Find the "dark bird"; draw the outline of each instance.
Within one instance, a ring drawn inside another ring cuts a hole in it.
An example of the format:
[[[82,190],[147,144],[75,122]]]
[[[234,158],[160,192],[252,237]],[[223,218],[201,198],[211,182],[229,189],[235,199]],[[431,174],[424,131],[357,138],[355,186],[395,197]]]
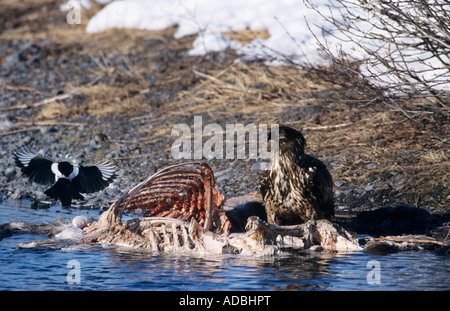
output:
[[[329,219],[334,216],[333,186],[332,177],[324,163],[312,156],[304,153],[306,142],[301,132],[286,126],[279,126],[279,146],[278,151],[272,154],[269,168],[260,175],[260,189],[265,205],[268,223],[279,225],[291,225],[319,219]]]
[[[115,176],[116,167],[112,162],[104,161],[92,166],[74,165],[66,161],[56,162],[35,154],[26,146],[22,146],[12,153],[16,164],[21,169],[22,173],[32,181],[44,185],[53,185],[43,193],[53,199],[60,200],[63,206],[70,206],[73,199],[82,200],[85,198],[79,193],[93,193],[101,190],[107,187]]]

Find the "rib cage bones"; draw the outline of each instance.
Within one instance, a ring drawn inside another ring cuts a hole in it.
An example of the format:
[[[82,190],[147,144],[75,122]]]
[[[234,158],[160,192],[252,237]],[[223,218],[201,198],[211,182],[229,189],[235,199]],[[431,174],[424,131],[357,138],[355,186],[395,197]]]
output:
[[[205,162],[188,162],[169,166],[152,175],[123,195],[114,205],[114,211],[120,216],[126,210],[130,210],[141,209],[149,212],[149,217],[164,217],[177,219],[188,221],[193,217],[206,230],[219,229],[220,224],[217,223],[218,218],[222,218],[220,214],[224,214],[221,208],[224,199],[223,195],[214,189],[214,175],[210,167]]]

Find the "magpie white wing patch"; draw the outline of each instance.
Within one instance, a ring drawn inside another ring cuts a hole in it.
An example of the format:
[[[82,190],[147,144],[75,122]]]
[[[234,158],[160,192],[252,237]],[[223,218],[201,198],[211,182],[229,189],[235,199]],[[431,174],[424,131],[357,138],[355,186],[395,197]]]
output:
[[[114,174],[116,170],[117,166],[113,163],[108,161],[103,161],[105,162],[101,162],[95,165],[100,170],[102,177],[102,179],[106,181],[110,179]]]
[[[13,153],[13,155],[16,165],[20,168],[23,175],[27,176],[30,180],[37,183],[46,185],[49,184],[53,184],[55,181],[55,174],[53,174],[51,167],[54,162],[51,160],[47,159],[32,152],[30,150],[27,146],[22,146],[17,148]]]
[[[27,167],[32,159],[36,157],[37,155],[30,151],[27,146],[21,146],[23,147],[19,147],[17,151],[14,154],[17,160],[25,167]]]

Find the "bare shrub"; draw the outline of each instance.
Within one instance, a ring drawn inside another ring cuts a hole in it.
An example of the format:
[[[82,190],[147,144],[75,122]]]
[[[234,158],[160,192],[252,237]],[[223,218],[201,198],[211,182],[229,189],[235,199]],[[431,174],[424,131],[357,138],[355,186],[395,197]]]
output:
[[[390,111],[398,111],[430,132],[442,142],[449,143],[448,139],[426,125],[437,121],[448,122],[449,115],[450,69],[450,3],[446,0],[415,0],[393,1],[377,0],[373,1],[357,0],[334,0],[329,2],[327,11],[321,10],[310,0],[304,0],[307,6],[317,11],[326,22],[327,26],[308,25],[329,62],[329,66],[320,66],[316,64],[308,64],[323,78],[359,93],[366,102],[380,101],[388,105]],[[424,122],[424,118],[429,120]]]

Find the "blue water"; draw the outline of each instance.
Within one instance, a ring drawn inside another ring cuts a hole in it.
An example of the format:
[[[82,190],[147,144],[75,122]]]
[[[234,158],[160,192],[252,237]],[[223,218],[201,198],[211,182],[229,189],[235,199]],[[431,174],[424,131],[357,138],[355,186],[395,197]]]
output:
[[[436,255],[430,252],[408,252],[382,256],[365,254],[361,252],[335,255],[304,252],[296,252],[284,255],[259,258],[234,255],[207,256],[201,257],[150,255],[146,253],[123,251],[112,248],[97,247],[67,251],[26,249],[19,248],[18,244],[46,238],[38,235],[17,235],[0,240],[0,290],[194,290],[206,291],[215,290],[450,290],[450,258]],[[54,220],[58,217],[71,220],[75,215],[85,214],[97,218],[101,212],[94,210],[73,208],[69,209],[56,206],[46,209],[30,209],[30,201],[18,201],[8,200],[0,203],[0,224],[13,221],[24,221],[36,224]],[[76,267],[67,263],[77,262]],[[376,264],[367,266],[369,261]]]

